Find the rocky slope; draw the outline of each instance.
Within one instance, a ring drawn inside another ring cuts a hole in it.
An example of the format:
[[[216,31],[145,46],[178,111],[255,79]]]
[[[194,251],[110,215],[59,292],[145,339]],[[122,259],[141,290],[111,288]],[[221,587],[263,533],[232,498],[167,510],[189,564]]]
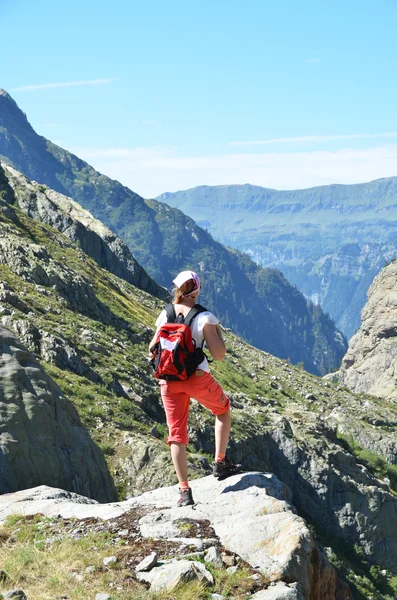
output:
[[[94,498],[102,502],[116,500],[117,494],[102,453],[92,441],[87,431],[83,426],[73,405],[45,372],[33,355],[18,341],[13,333],[0,324],[0,495],[41,484],[52,484]],[[5,301],[10,303],[16,298],[3,282],[0,286],[0,302]],[[23,301],[16,304],[20,310],[24,308]]]
[[[328,312],[348,339],[359,327],[359,313],[365,302],[366,291],[375,275],[385,263],[396,256],[397,176],[363,184],[323,186],[304,190],[280,191],[250,185],[202,186],[179,192],[162,194],[158,199],[185,212],[222,242],[250,254],[258,264],[267,267],[276,267],[310,299],[319,301],[323,309]],[[229,219],[223,219],[226,211]]]
[[[367,302],[361,313],[362,324],[360,328],[351,340],[340,370],[340,376],[345,385],[357,392],[367,392],[393,401],[397,399],[396,375],[395,371],[397,355],[397,262],[393,261],[380,272],[369,289]]]
[[[159,284],[169,286],[178,271],[191,268],[203,275],[202,302],[210,306],[220,317],[225,327],[229,327],[256,346],[295,363],[303,363],[306,369],[317,374],[324,374],[338,367],[347,347],[346,342],[330,318],[311,304],[277,270],[260,268],[247,256],[224,247],[213,239],[210,234],[181,212],[156,201],[146,201],[127,188],[97,172],[82,160],[35,133],[26,117],[4,90],[0,95],[0,157],[40,184],[33,190],[19,178],[17,186],[22,185],[21,206],[32,216],[43,219],[64,232],[68,233],[71,209],[65,209],[65,202],[84,222],[94,219],[82,216],[82,210],[48,191],[42,184],[71,197],[122,238],[138,261]],[[72,238],[79,238],[82,248],[101,256],[100,265],[111,268],[96,248],[98,237],[81,235],[71,231]],[[58,221],[56,213],[60,205],[67,215]],[[42,208],[35,206],[36,200],[28,196],[35,193]],[[119,267],[115,274],[125,277]],[[16,174],[9,171],[12,180]]]
[[[168,294],[166,290],[154,282],[132,256],[126,244],[86,210],[71,199],[50,189],[45,186],[32,183],[23,175],[5,163],[0,163],[0,189],[7,185],[13,193],[13,202],[30,217],[51,226],[79,245],[83,252],[95,260],[97,264],[134,285],[164,300],[168,298]]]
[[[160,404],[158,391],[145,358],[154,321],[162,305],[159,300],[103,269],[68,238],[51,227],[33,219],[19,209],[10,186],[5,185],[0,210],[0,279],[6,287],[0,301],[1,322],[16,333],[24,344],[36,355],[67,397],[72,400],[95,442],[103,448],[120,494],[125,497],[176,482],[165,440],[164,414]],[[226,361],[212,366],[215,375],[230,396],[233,407],[233,429],[230,446],[231,455],[248,469],[273,472],[291,488],[293,503],[300,515],[311,522],[321,544],[333,550],[328,553],[351,583],[358,600],[363,589],[377,599],[390,597],[390,582],[397,571],[397,547],[393,532],[397,525],[397,480],[394,467],[397,462],[395,435],[397,408],[371,396],[359,395],[312,376],[284,361],[251,347],[229,331],[224,331],[228,352]],[[192,479],[208,474],[213,450],[213,418],[193,402],[191,413],[189,468]],[[351,445],[351,436],[360,433],[360,446]]]
[[[77,531],[79,536],[88,535],[93,531],[107,530],[124,541],[113,549],[113,567],[120,568],[122,561],[130,573],[130,583],[121,580],[121,592],[111,597],[125,600],[143,598],[145,588],[136,582],[149,584],[151,595],[167,591],[174,598],[184,598],[180,586],[185,581],[198,581],[203,585],[196,598],[210,598],[211,590],[226,591],[225,578],[230,574],[229,585],[234,580],[233,598],[249,597],[256,600],[351,600],[352,596],[347,585],[342,582],[315,542],[312,534],[303,519],[298,516],[290,501],[290,490],[271,474],[247,473],[218,483],[212,476],[194,482],[193,487],[196,503],[195,507],[174,508],[176,488],[163,488],[118,504],[98,505],[83,497],[45,486],[0,498],[0,522],[4,523],[11,512],[23,515],[41,515],[42,523],[46,516],[52,518],[43,523],[47,537],[51,540],[56,531],[57,539],[48,543],[47,548]],[[31,586],[30,572],[26,572],[17,584]],[[150,558],[140,562],[140,555],[145,549]],[[75,573],[84,581],[89,575],[83,571]],[[121,531],[118,522],[128,527]],[[29,600],[34,600],[35,595],[28,593]],[[73,518],[73,529],[69,524]]]

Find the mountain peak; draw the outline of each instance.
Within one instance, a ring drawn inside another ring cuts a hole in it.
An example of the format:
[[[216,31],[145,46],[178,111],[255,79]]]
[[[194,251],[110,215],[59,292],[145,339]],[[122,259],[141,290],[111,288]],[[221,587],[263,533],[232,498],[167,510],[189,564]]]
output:
[[[15,103],[15,102],[11,96],[9,95],[7,91],[1,88],[0,89],[0,96],[5,97],[6,99],[11,101]]]
[[[0,105],[2,109],[0,113],[0,125],[7,128],[20,128],[32,130],[31,126],[28,121],[25,113],[21,110],[16,102],[6,90],[0,88]]]

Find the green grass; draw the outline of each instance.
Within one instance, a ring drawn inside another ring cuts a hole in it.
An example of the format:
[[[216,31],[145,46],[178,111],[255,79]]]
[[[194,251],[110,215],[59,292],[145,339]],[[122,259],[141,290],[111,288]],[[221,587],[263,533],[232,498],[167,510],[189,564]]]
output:
[[[389,489],[395,494],[397,494],[397,465],[391,465],[380,455],[370,450],[364,448],[350,435],[348,435],[337,433],[337,438],[342,444],[355,458],[357,462],[365,466],[376,478],[384,480],[386,477],[389,481]]]
[[[76,539],[65,534],[62,521],[37,515],[33,517],[24,517],[20,515],[10,515],[4,526],[0,528],[0,563],[7,576],[7,581],[0,584],[0,592],[14,587],[23,589],[30,600],[51,600],[66,593],[70,600],[84,600],[95,597],[95,593],[108,592],[114,600],[208,600],[214,592],[231,599],[243,600],[259,584],[251,579],[252,570],[241,564],[236,573],[230,574],[224,569],[216,569],[205,563],[215,579],[215,585],[208,588],[198,582],[191,582],[180,586],[171,592],[149,593],[144,586],[135,581],[123,558],[129,554],[129,546],[122,540],[117,540],[117,534],[106,532],[86,533],[83,537]],[[112,568],[104,568],[102,558],[115,554],[119,560]],[[58,535],[52,540],[49,535],[54,538],[54,525],[57,529]],[[91,572],[85,571],[89,566],[95,569]],[[266,582],[262,578],[261,586]]]

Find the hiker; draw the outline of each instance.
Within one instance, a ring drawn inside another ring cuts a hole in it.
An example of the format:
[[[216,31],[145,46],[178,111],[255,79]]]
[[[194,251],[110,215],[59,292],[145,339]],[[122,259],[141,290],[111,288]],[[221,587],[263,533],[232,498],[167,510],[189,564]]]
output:
[[[213,475],[220,480],[240,471],[240,465],[233,464],[225,454],[231,427],[230,402],[220,386],[211,376],[208,361],[202,349],[205,342],[213,359],[223,361],[226,353],[226,349],[216,317],[197,303],[201,285],[199,277],[192,271],[182,271],[173,281],[175,287],[173,303],[165,307],[156,321],[157,330],[149,346],[150,356],[154,358],[155,376],[160,379],[161,394],[169,431],[167,442],[171,449],[172,459],[179,482],[179,493],[178,506],[185,506],[194,504],[192,493],[188,480],[186,447],[188,443],[188,421],[190,398],[194,398],[210,410],[215,417],[215,457],[213,465]],[[187,364],[186,371],[180,363],[177,370],[172,363],[175,359],[173,335],[178,328],[175,323],[183,323],[181,330],[187,331],[186,325],[190,326],[194,352],[193,366]],[[172,327],[166,323],[174,323]],[[169,375],[163,373],[178,373]]]

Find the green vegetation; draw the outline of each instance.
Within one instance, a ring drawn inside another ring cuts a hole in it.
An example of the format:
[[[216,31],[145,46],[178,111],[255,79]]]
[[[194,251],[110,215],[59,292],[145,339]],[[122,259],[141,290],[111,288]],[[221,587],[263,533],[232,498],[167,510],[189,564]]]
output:
[[[346,435],[338,432],[337,435],[338,439],[342,444],[355,458],[357,462],[363,465],[378,478],[383,480],[387,478],[390,490],[394,492],[397,496],[397,465],[390,464],[380,455],[368,449],[363,448],[351,435]]]
[[[362,549],[358,545],[347,543],[335,538],[330,539],[328,535],[319,536],[319,542],[327,546],[327,557],[341,578],[347,581],[352,591],[354,600],[367,600],[370,598],[373,600],[395,600],[397,593],[397,577],[394,577],[388,572],[377,565],[371,564],[367,559]]]
[[[224,569],[215,569],[210,565],[204,563],[214,576],[215,584],[208,589],[196,581],[179,586],[174,592],[149,593],[142,584],[137,583],[134,577],[134,570],[129,566],[131,558],[140,553],[125,540],[108,531],[86,532],[80,536],[74,536],[73,531],[79,528],[79,521],[52,519],[37,515],[33,517],[23,517],[19,515],[11,515],[4,526],[0,529],[0,562],[8,580],[0,584],[0,592],[9,589],[10,585],[24,590],[30,600],[52,600],[65,594],[72,600],[86,600],[104,592],[110,593],[113,600],[197,600],[208,600],[213,592],[238,600],[242,600],[253,590],[259,587],[260,583],[251,580],[252,570],[241,565],[236,573],[230,574]],[[108,567],[103,566],[103,558],[114,554],[118,559],[117,563]],[[54,527],[58,533],[54,537]]]

